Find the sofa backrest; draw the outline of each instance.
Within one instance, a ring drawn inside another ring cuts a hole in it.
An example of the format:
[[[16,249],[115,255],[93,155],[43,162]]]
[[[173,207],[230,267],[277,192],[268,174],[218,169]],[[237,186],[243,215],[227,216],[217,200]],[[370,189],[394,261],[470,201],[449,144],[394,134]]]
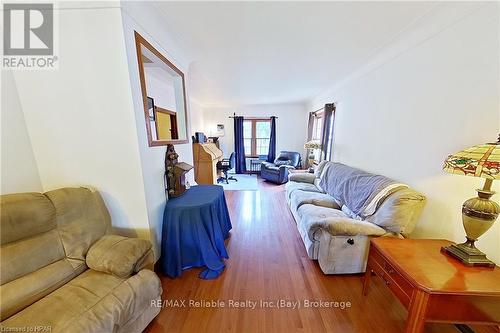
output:
[[[57,226],[65,251],[67,258],[77,260],[85,261],[86,254],[90,246],[105,234],[111,232],[111,221],[109,213],[99,193],[91,189],[79,187],[81,188],[63,188],[44,193],[52,202],[56,211],[56,220]]]
[[[425,197],[421,194],[405,185],[384,176],[373,174],[337,162],[326,162],[322,166],[319,185],[323,190],[332,196],[347,214],[356,219],[362,219],[380,226],[390,232],[408,235],[412,231],[425,204]]]
[[[296,167],[296,168],[300,166],[301,162],[301,158],[300,153],[296,152],[288,151],[281,151],[277,158],[275,159],[274,164],[279,165],[281,165],[284,161],[288,165],[290,165]]]
[[[0,233],[1,237],[0,268],[0,319],[4,320],[45,296],[66,283],[87,269],[85,262],[85,255],[92,244],[110,230],[110,222],[109,215],[98,192],[83,188],[67,188],[44,193],[25,193],[4,195],[0,196]]]

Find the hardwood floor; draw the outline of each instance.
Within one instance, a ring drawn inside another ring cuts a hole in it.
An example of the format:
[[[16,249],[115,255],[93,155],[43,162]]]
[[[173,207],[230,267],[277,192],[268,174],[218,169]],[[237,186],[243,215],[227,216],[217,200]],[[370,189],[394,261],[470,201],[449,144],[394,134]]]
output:
[[[362,275],[324,275],[316,262],[308,258],[294,221],[284,198],[284,187],[259,182],[260,191],[225,191],[233,226],[227,245],[229,256],[225,272],[217,280],[202,280],[198,278],[199,269],[186,270],[180,278],[174,279],[161,277],[163,288],[163,299],[179,302],[163,308],[145,332],[343,332],[403,332],[407,312],[378,277],[374,278],[368,296],[362,297]],[[230,306],[229,301],[249,301],[282,301],[301,302],[301,308],[267,308],[257,305],[255,309],[234,308]],[[305,300],[350,302],[350,308],[304,308]],[[453,325],[429,324],[425,328],[425,333],[454,333],[459,332]],[[225,308],[197,308],[188,305],[190,301],[225,301]],[[181,301],[185,301],[185,306],[181,306]]]

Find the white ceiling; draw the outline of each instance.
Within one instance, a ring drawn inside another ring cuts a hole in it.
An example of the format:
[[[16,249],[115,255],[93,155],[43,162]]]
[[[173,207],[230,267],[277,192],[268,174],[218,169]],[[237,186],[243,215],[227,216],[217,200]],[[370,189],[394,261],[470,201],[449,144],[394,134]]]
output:
[[[327,89],[362,65],[382,47],[434,6],[435,2],[403,2],[156,2],[157,8],[165,18],[166,27],[192,61],[189,73],[191,95],[204,105],[236,105],[304,102]]]

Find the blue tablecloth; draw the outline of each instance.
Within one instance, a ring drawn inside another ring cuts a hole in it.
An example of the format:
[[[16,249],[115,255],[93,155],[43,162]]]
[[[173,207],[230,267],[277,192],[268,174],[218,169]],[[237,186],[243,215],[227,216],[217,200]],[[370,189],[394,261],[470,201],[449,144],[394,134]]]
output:
[[[161,252],[161,264],[163,273],[173,278],[181,275],[183,269],[205,266],[208,268],[201,273],[199,278],[208,279],[217,278],[225,267],[223,260],[229,258],[223,241],[228,237],[232,227],[224,193],[223,188],[217,185],[199,185],[192,187],[180,197],[168,200],[164,211]]]

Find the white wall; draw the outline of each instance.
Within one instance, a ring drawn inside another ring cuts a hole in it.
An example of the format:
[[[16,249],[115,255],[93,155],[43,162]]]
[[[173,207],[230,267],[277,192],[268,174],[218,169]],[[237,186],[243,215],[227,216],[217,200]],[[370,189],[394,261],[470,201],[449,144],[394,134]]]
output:
[[[166,200],[163,182],[164,168],[165,146],[155,147],[148,146],[142,97],[139,76],[134,34],[134,30],[140,34],[186,75],[186,85],[189,86],[189,77],[185,74],[189,66],[189,61],[176,44],[174,39],[165,28],[162,17],[160,16],[152,3],[122,1],[123,26],[123,36],[125,41],[129,72],[128,80],[133,100],[133,106],[136,124],[136,131],[139,144],[140,162],[141,162],[148,217],[150,224],[152,239],[155,245],[156,257],[159,257],[159,247],[161,240],[163,213]],[[188,143],[175,146],[179,159],[192,165],[192,145]],[[188,103],[187,107],[189,116],[188,123],[197,115],[192,113],[188,95]],[[192,170],[186,175],[189,182],[194,185],[194,176]],[[188,127],[188,137],[190,132]]]
[[[0,193],[4,194],[22,192],[38,192],[42,191],[42,187],[38,170],[34,156],[33,151],[19,99],[17,88],[11,71],[2,70],[1,87],[1,169],[1,188]]]
[[[97,187],[101,192],[111,214],[113,226],[124,233],[149,239],[149,225],[132,100],[129,83],[128,67],[123,36],[121,13],[120,7],[89,3],[87,9],[81,9],[81,3],[60,3],[59,17],[60,23],[59,35],[60,55],[59,69],[52,71],[17,71],[15,75],[20,99],[44,191],[60,187],[87,184]],[[98,9],[91,6],[103,6]]]
[[[190,105],[190,119],[191,135],[192,135],[196,132],[202,132],[204,131],[206,126],[205,123],[205,117],[204,110],[201,104],[196,101],[192,99],[191,98]]]
[[[2,120],[6,119],[12,131],[2,131],[2,159],[2,177],[9,180],[2,185],[2,192],[33,190],[45,191],[64,186],[92,185],[100,190],[111,214],[114,227],[123,234],[145,238],[153,241],[155,253],[158,259],[163,210],[166,200],[163,184],[164,161],[165,147],[148,147],[135,48],[134,30],[138,31],[179,68],[185,72],[190,63],[164,29],[161,18],[150,3],[115,2],[74,3],[59,3],[59,28],[60,61],[58,71],[28,71],[15,73],[15,80],[6,80],[6,88],[2,87],[2,92],[15,97],[2,102]],[[176,145],[181,160],[192,164],[192,144]],[[187,121],[201,122],[202,116],[195,114],[202,109],[197,105]],[[187,179],[194,184],[194,178],[191,171]],[[39,170],[39,185],[36,185],[37,174],[36,165]],[[31,161],[29,155],[31,142],[33,149]],[[16,98],[16,85],[19,92],[19,102]],[[13,112],[3,112],[4,106]],[[27,184],[18,181],[20,176]],[[30,173],[30,178],[20,173]],[[168,53],[163,45],[169,46]]]
[[[164,71],[158,68],[144,67],[145,75],[146,87],[148,96],[154,99],[154,105],[172,111],[176,112],[176,101],[174,85],[173,79],[167,76],[168,74]]]
[[[462,176],[445,174],[441,169],[443,162],[447,155],[476,144],[495,141],[500,130],[499,83],[499,30],[498,3],[489,3],[478,9],[466,3],[445,3],[395,41],[392,49],[381,51],[383,55],[355,73],[342,85],[335,87],[313,100],[310,106],[311,110],[333,101],[337,103],[334,146],[334,160],[404,181],[427,196],[428,203],[413,235],[418,238],[444,238],[461,242],[465,239],[461,220],[461,205],[467,199],[476,195],[474,189],[482,186],[484,180]],[[500,222],[479,240],[478,245],[491,259],[500,265]],[[493,197],[498,203],[500,194]],[[496,181],[496,191],[500,189]]]
[[[221,149],[224,153],[224,156],[229,156],[234,150],[234,132],[233,119],[229,117],[236,113],[236,115],[251,117],[264,117],[277,116],[276,125],[276,145],[277,155],[281,150],[294,151],[300,152],[304,161],[305,153],[304,144],[306,140],[307,133],[307,123],[306,106],[302,104],[277,104],[273,105],[263,105],[232,107],[211,107],[203,108],[205,125],[203,130],[208,137],[211,130],[215,132],[217,124],[225,124],[225,135],[219,139]]]

